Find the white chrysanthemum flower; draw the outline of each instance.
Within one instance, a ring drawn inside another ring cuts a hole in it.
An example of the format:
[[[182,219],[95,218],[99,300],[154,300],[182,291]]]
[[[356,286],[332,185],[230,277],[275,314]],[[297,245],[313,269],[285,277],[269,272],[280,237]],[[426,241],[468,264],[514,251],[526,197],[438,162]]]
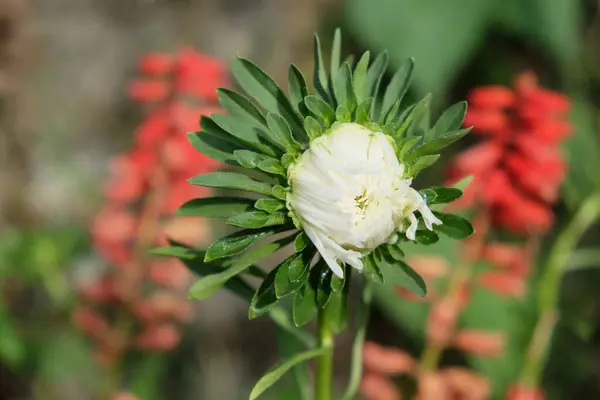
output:
[[[408,238],[414,241],[418,223],[415,211],[420,213],[427,228],[431,230],[433,224],[441,224],[440,220],[434,216],[419,193],[411,187],[412,179],[404,178],[404,166],[398,160],[393,139],[381,132],[375,132],[355,123],[343,123],[322,136],[311,141],[309,147],[289,170],[290,191],[287,199],[288,205],[302,224],[302,228],[317,248],[322,257],[337,276],[344,277],[339,261],[360,270],[364,267],[361,258],[382,244],[394,241],[398,232],[404,232]]]

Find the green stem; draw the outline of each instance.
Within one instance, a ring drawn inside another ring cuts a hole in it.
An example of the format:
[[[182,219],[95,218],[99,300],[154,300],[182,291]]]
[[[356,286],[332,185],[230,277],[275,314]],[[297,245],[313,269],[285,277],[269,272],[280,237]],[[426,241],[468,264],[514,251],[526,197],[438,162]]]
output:
[[[320,348],[326,349],[325,353],[317,358],[316,362],[315,381],[315,400],[332,400],[333,372],[333,335],[328,325],[325,310],[320,308],[318,312],[317,332],[318,338],[318,344]]]
[[[590,195],[582,204],[571,221],[558,236],[551,249],[538,286],[538,311],[539,317],[527,350],[525,361],[520,380],[522,384],[533,388],[538,386],[543,367],[545,363],[556,323],[558,319],[558,313],[557,306],[563,272],[566,270],[570,258],[581,237],[600,215],[600,188]]]

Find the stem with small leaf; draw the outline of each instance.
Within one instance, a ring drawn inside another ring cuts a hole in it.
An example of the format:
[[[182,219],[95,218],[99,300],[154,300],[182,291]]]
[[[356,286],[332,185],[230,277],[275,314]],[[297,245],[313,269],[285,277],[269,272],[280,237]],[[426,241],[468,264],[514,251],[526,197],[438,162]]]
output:
[[[524,365],[520,379],[521,383],[527,387],[534,388],[538,386],[543,367],[545,363],[556,323],[558,319],[557,303],[563,274],[566,270],[570,259],[577,244],[582,236],[587,230],[600,216],[600,189],[597,190],[584,200],[573,218],[556,239],[551,249],[538,286],[538,309],[539,317],[526,353]]]
[[[326,351],[316,359],[315,382],[315,400],[332,400],[333,372],[333,334],[330,329],[327,322],[326,310],[320,307],[318,313],[317,328],[318,346]]]

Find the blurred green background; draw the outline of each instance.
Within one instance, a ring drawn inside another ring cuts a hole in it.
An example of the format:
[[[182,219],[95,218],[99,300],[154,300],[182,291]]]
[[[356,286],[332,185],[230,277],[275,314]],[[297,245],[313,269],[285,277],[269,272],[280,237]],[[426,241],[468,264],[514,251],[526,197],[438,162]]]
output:
[[[134,77],[137,58],[150,51],[175,51],[187,45],[225,61],[237,53],[253,59],[285,86],[288,63],[294,63],[308,75],[312,69],[312,34],[315,30],[328,39],[336,26],[342,26],[347,52],[389,50],[392,68],[408,56],[416,57],[415,79],[410,94],[413,101],[430,92],[434,94],[434,112],[465,97],[472,87],[489,84],[510,85],[515,74],[528,68],[537,72],[543,85],[566,94],[574,101],[571,119],[576,131],[563,148],[569,165],[560,203],[555,207],[560,227],[600,178],[600,2],[591,0],[47,0],[5,0],[0,3],[0,399],[99,399],[102,369],[95,361],[86,338],[72,327],[69,315],[77,300],[75,289],[79,281],[102,270],[105,263],[92,249],[87,230],[103,203],[102,190],[111,156],[130,147],[140,111],[127,97],[127,82]],[[227,293],[223,293],[195,305],[195,320],[186,327],[183,343],[174,351],[162,354],[138,354],[133,368],[122,371],[127,387],[144,399],[243,399],[258,377],[277,359],[277,341],[286,342],[266,319],[247,321],[245,304]],[[600,399],[600,290],[600,271],[592,268],[566,274],[562,302],[568,322],[560,325],[545,378],[550,399]],[[514,376],[533,318],[526,304],[513,304],[481,292],[465,316],[468,325],[492,325],[515,336],[501,360],[466,359],[461,355],[450,355],[448,362],[467,363],[495,381],[495,398],[502,398],[503,388]],[[367,336],[385,344],[417,349],[422,345],[423,309],[399,299],[391,288],[380,293]],[[351,337],[346,333],[340,337],[337,363],[340,385],[345,380]],[[285,383],[267,393],[266,398],[292,400],[297,393]],[[425,183],[440,183],[443,179],[441,164],[420,178]],[[584,237],[586,247],[600,249],[600,232],[595,228]],[[443,243],[431,250],[450,254],[456,250]],[[471,143],[467,139],[453,151]]]

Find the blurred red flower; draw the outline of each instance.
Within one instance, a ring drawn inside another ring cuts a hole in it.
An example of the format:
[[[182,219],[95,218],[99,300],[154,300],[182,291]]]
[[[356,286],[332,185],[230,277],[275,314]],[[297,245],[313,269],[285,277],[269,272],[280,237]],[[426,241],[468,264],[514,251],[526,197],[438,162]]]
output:
[[[559,187],[565,175],[565,165],[557,146],[572,130],[571,124],[564,117],[570,106],[570,100],[563,95],[540,87],[534,74],[527,72],[518,76],[512,89],[499,86],[476,87],[468,96],[470,107],[465,118],[465,126],[474,126],[473,132],[482,135],[484,141],[460,154],[452,163],[448,173],[449,180],[454,181],[473,174],[474,180],[458,205],[467,206],[477,201],[488,207],[494,227],[505,229],[518,234],[543,233],[550,228],[553,218],[551,206],[557,199]]]

